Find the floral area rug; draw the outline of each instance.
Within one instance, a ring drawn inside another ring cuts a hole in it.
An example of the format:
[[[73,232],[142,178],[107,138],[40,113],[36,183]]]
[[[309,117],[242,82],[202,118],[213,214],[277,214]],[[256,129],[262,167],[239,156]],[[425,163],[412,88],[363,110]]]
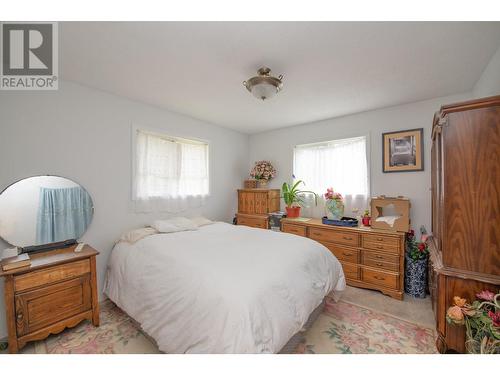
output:
[[[437,353],[435,345],[435,335],[433,329],[422,327],[412,323],[350,303],[342,301],[335,303],[332,299],[327,299],[325,310],[306,334],[304,341],[297,349],[297,353],[326,354],[367,354],[371,353],[386,354],[400,354]]]
[[[328,299],[324,311],[306,334],[302,343],[297,349],[297,353],[322,353],[326,354],[359,353],[436,353],[434,333],[432,329],[421,327],[415,324],[398,319],[394,317],[346,302],[341,301],[336,303]],[[130,318],[110,301],[108,300],[101,304],[101,327],[94,327],[88,322],[83,322],[74,328],[68,329],[57,335],[53,335],[46,339],[35,343],[34,353],[87,353],[106,354],[159,353],[158,348],[145,336],[141,332]]]

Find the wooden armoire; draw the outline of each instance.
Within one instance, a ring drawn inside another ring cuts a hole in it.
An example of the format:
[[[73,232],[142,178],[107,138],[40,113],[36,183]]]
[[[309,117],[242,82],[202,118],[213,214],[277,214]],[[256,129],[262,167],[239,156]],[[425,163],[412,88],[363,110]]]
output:
[[[431,251],[429,273],[431,297],[436,318],[438,337],[436,343],[439,352],[452,351],[465,352],[465,328],[447,324],[446,319],[446,311],[452,304],[454,295],[466,298],[469,302],[475,299],[475,294],[486,288],[497,294],[500,286],[500,96],[487,98],[443,106],[436,114],[433,121],[431,161],[432,219],[432,235],[429,246]]]

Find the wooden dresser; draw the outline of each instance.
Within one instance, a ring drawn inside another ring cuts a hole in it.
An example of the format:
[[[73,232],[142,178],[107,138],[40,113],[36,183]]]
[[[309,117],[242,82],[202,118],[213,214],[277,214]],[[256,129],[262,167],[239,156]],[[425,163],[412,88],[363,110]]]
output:
[[[437,325],[438,338],[436,343],[440,353],[450,349],[460,352],[465,352],[464,328],[447,324],[445,317],[448,307],[452,305],[454,296],[460,296],[470,301],[475,299],[475,294],[486,288],[497,294],[500,288],[500,96],[443,106],[434,118],[432,135],[431,168],[432,204],[432,229],[433,235],[430,241],[430,289]]]
[[[237,224],[266,229],[268,228],[268,213],[272,212],[279,211],[280,207],[280,189],[238,189],[238,203]]]
[[[75,246],[30,255],[31,261],[30,266],[7,271],[0,271],[0,277],[5,277],[5,300],[8,331],[8,341],[10,353],[16,353],[30,341],[40,340],[51,334],[59,333],[65,328],[74,326],[83,320],[90,319],[95,326],[99,326],[99,310],[97,292],[96,267],[96,257],[99,253],[87,244],[80,252],[74,253]]]
[[[404,293],[404,257],[405,233],[391,232],[363,227],[349,228],[322,224],[320,219],[312,219],[305,222],[292,219],[282,219],[282,231],[311,238],[323,244],[337,257],[342,264],[347,284],[354,286],[378,290],[387,295],[402,300]]]

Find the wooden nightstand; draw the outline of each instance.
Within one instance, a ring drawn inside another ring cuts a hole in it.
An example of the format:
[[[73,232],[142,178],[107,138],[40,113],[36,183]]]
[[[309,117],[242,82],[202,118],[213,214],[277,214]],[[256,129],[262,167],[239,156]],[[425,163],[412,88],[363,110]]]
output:
[[[57,249],[37,254],[30,255],[31,261],[30,266],[7,271],[0,271],[0,277],[5,277],[5,299],[8,334],[9,353],[16,353],[30,341],[39,340],[73,326],[86,319],[91,320],[94,326],[99,326],[99,310],[97,292],[96,265],[96,256],[100,253],[87,244],[79,253],[74,252],[76,245],[62,249]]]

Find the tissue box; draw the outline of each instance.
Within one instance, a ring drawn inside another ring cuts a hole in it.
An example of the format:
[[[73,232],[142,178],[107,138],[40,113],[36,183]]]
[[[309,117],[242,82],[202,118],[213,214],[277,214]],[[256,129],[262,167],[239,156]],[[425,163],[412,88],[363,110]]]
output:
[[[371,227],[375,229],[380,229],[398,232],[408,232],[410,228],[410,209],[411,205],[409,199],[401,196],[395,197],[387,197],[383,195],[371,198]]]

